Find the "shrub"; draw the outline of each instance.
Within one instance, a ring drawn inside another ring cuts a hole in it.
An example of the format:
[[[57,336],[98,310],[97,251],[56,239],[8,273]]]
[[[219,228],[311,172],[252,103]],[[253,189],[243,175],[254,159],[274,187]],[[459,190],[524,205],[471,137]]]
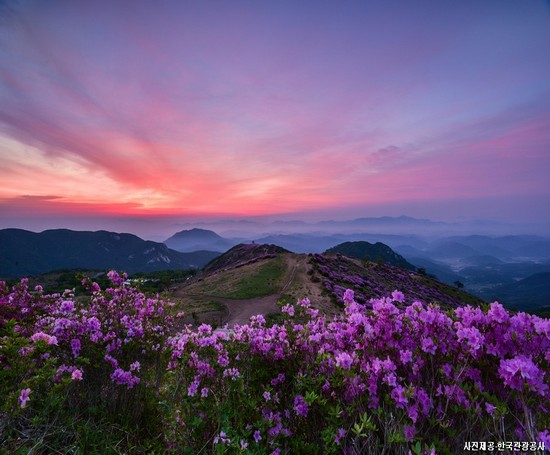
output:
[[[0,445],[11,453],[28,451],[102,453],[320,453],[460,453],[466,441],[538,441],[549,445],[548,381],[550,356],[550,320],[522,313],[512,315],[496,302],[483,309],[467,306],[448,311],[418,302],[405,306],[406,296],[396,290],[390,296],[359,304],[350,290],[343,291],[344,312],[333,319],[326,319],[305,298],[294,305],[285,304],[275,324],[267,325],[264,316],[254,316],[249,324],[217,331],[205,323],[197,328],[186,326],[176,334],[169,304],[155,298],[148,298],[137,289],[124,284],[125,277],[111,271],[109,288],[102,290],[97,283],[85,280],[89,293],[84,299],[67,292],[45,296],[40,287],[30,291],[26,279],[12,289],[0,282],[0,392],[5,399],[0,412]]]

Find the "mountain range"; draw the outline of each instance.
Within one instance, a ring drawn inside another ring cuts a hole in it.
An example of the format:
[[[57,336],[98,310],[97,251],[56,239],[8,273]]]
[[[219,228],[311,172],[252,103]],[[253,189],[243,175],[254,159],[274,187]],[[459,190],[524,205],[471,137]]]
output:
[[[385,262],[410,270],[416,269],[453,286],[458,282],[464,285],[464,289],[488,301],[496,300],[518,308],[540,309],[548,306],[548,295],[545,280],[550,272],[550,238],[530,235],[513,235],[494,237],[481,235],[453,236],[432,238],[408,234],[373,234],[369,233],[347,234],[298,233],[251,237],[243,241],[259,244],[270,244],[295,253],[311,253],[334,252],[361,259],[368,255],[371,260],[381,259]],[[57,229],[36,233],[19,229],[0,229],[0,277],[5,278],[34,275],[57,269],[85,268],[96,269],[116,268],[131,273],[175,269],[201,268],[222,253],[243,242],[242,238],[226,238],[206,229],[191,229],[178,232],[161,243],[144,240],[134,235],[102,231],[92,232]],[[403,263],[397,264],[379,251],[363,251],[355,246],[368,243],[375,246],[379,244]]]
[[[83,231],[74,231],[63,229],[49,230],[37,233],[19,229],[2,229],[0,233],[0,277],[5,278],[34,275],[57,269],[74,269],[78,268],[101,269],[111,268],[129,272],[200,268],[219,254],[215,252],[201,251],[190,253],[183,253],[172,250],[162,243],[144,240],[132,234],[122,234],[104,231],[91,232]]]

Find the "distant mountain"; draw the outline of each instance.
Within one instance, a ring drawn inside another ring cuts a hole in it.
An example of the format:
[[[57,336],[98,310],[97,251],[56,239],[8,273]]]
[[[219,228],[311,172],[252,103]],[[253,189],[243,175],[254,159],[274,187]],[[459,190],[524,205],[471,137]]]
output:
[[[498,265],[504,264],[504,262],[496,257],[489,255],[476,255],[472,256],[469,256],[461,259],[460,261],[461,265],[467,266],[490,267]]]
[[[296,253],[320,253],[338,244],[350,241],[366,241],[374,243],[378,242],[382,242],[390,246],[403,244],[412,245],[416,248],[426,248],[426,242],[415,236],[407,235],[381,234],[336,234],[330,235],[315,233],[299,233],[297,234],[279,234],[262,237],[256,240],[257,243],[270,243],[278,245]]]
[[[541,239],[539,240],[535,240],[528,242],[520,246],[515,247],[513,251],[514,251],[515,255],[521,257],[521,256],[526,257],[532,258],[545,259],[550,258],[550,240],[545,240]]]
[[[146,241],[132,234],[122,234],[104,231],[91,232],[85,231],[73,231],[65,229],[48,230],[40,233],[36,233],[19,229],[0,229],[0,276],[5,278],[39,274],[58,269],[74,269],[78,268],[91,269],[116,269],[126,271],[130,273],[171,269],[199,268],[219,254],[207,251],[200,251],[192,253],[181,253],[170,249],[164,244],[151,241]]]
[[[416,270],[416,267],[410,263],[403,257],[394,251],[388,246],[382,243],[378,242],[374,244],[364,241],[359,241],[355,242],[346,242],[333,247],[327,250],[324,254],[340,254],[357,259],[375,261],[381,260],[384,263],[392,265],[409,270]]]
[[[449,223],[434,221],[427,219],[422,219],[406,216],[393,217],[387,216],[381,217],[366,217],[343,221],[339,221],[329,220],[316,223],[319,226],[349,225],[373,227],[406,227],[404,226],[413,227],[429,228],[438,227],[449,226]]]
[[[268,244],[263,244],[251,243],[249,244],[241,244],[237,245],[218,257],[209,262],[204,268],[204,273],[210,273],[216,271],[238,267],[248,263],[268,258],[274,257],[280,254],[289,253],[289,251],[276,245]]]
[[[442,282],[452,285],[457,281],[464,282],[464,277],[453,271],[448,265],[420,257],[413,257],[407,256],[407,260],[417,267],[420,272],[420,269],[424,269],[428,275],[432,275]]]
[[[538,273],[518,281],[498,287],[486,292],[488,300],[497,300],[510,307],[533,310],[550,309],[550,272]]]
[[[189,230],[183,230],[175,234],[163,242],[165,244],[172,249],[181,252],[192,252],[200,250],[214,251],[219,252],[224,252],[235,245],[237,243],[224,238],[212,231],[204,229],[193,228]]]
[[[255,241],[259,244],[274,244],[296,253],[306,253],[321,252],[334,245],[334,244],[342,242],[345,237],[343,236],[331,235],[295,234],[281,234],[277,235],[272,235],[260,238]]]
[[[446,240],[444,241],[438,242],[430,248],[430,257],[439,259],[460,258],[479,255],[479,252],[473,248],[463,243],[456,241]]]

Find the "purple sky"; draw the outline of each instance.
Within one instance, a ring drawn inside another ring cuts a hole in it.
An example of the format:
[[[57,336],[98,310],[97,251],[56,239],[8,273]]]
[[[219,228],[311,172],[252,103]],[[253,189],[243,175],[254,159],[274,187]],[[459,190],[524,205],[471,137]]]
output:
[[[255,216],[310,219],[345,218],[402,214],[447,220],[487,217],[508,222],[550,223],[550,6],[542,0],[324,1],[67,1],[0,1],[0,226],[34,229],[66,226],[117,229],[118,225],[151,226],[150,232],[166,221]]]

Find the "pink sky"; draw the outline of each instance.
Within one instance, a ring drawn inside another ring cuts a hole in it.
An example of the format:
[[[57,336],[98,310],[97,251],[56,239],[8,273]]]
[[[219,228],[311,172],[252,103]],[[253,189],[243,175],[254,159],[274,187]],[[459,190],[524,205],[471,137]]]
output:
[[[550,9],[545,2],[464,1],[262,2],[181,2],[103,1],[85,2],[28,0],[1,3],[0,18],[0,227],[35,227],[41,219],[48,228],[69,218],[228,216],[354,217],[407,214],[437,219],[490,217],[503,220],[550,221]]]

